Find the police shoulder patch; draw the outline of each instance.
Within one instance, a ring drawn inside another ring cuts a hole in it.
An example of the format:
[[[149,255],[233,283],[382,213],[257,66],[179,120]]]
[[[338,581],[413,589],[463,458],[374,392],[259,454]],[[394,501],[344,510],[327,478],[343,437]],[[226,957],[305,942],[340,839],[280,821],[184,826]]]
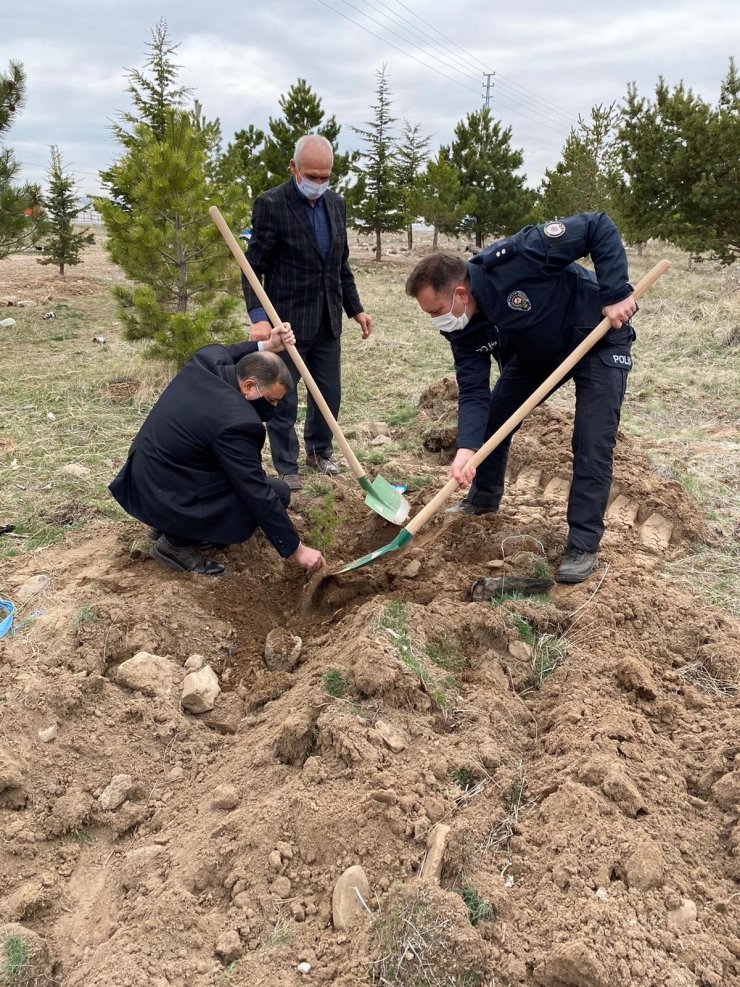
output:
[[[564,223],[560,221],[555,221],[546,224],[543,229],[545,236],[552,238],[557,238],[562,236],[566,231],[566,227]]]
[[[508,295],[507,304],[509,308],[515,311],[528,312],[531,310],[531,303],[526,293],[520,290],[515,290]]]

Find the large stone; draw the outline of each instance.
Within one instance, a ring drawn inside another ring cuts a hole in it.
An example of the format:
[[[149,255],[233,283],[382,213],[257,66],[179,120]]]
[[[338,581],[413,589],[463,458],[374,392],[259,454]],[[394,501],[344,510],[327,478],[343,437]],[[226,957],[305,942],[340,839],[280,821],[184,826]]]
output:
[[[640,842],[625,859],[623,865],[625,881],[629,887],[644,890],[661,886],[663,882],[666,868],[665,858],[659,845],[645,835]]]
[[[240,801],[240,796],[237,790],[233,785],[227,784],[221,784],[212,793],[211,803],[214,808],[226,811],[230,811],[237,807]]]
[[[134,691],[138,691],[150,696],[167,695],[175,685],[181,672],[180,668],[172,661],[161,656],[142,651],[137,653],[131,658],[121,663],[111,677],[119,684]]]
[[[439,823],[432,828],[427,838],[427,853],[422,866],[420,877],[424,883],[439,883],[441,876],[444,859],[444,854],[447,837],[450,831],[450,826]]]
[[[361,917],[367,914],[365,905],[370,899],[370,886],[363,868],[359,865],[353,865],[343,872],[336,884],[332,896],[332,915],[334,928],[340,931],[346,931]]]
[[[381,447],[390,444],[393,440],[389,435],[378,435],[369,441],[368,445],[372,447]]]
[[[373,438],[380,436],[385,436],[390,437],[391,435],[390,429],[387,423],[382,421],[377,421],[373,422],[370,422],[368,427],[370,433]]]
[[[196,714],[206,712],[214,708],[216,700],[221,692],[217,676],[208,664],[202,668],[186,676],[182,686],[181,703],[184,709]]]
[[[379,719],[375,724],[375,728],[385,744],[393,753],[398,753],[404,750],[406,746],[406,739],[402,731],[387,721]]]
[[[60,471],[63,474],[69,475],[78,478],[85,478],[89,476],[91,472],[90,468],[78,463],[69,463],[62,467]]]
[[[232,963],[240,958],[243,952],[243,947],[239,935],[236,930],[229,930],[220,934],[215,946],[215,953],[223,963],[227,965]]]
[[[129,796],[133,787],[133,783],[131,775],[125,774],[119,774],[114,776],[109,784],[101,794],[98,799],[98,804],[101,809],[105,811],[112,811],[120,807]]]
[[[272,671],[292,671],[298,663],[302,647],[302,639],[281,626],[273,629],[268,633],[265,643],[264,657],[267,667]]]
[[[697,918],[697,907],[694,901],[690,899],[682,899],[680,906],[668,912],[667,921],[668,928],[679,933],[688,930]]]
[[[524,662],[530,661],[532,654],[532,649],[527,643],[519,639],[515,639],[508,643],[508,650],[510,655],[517,660]]]
[[[16,321],[12,318],[6,318],[0,321],[0,328],[4,329],[8,329],[12,328],[16,326]]]

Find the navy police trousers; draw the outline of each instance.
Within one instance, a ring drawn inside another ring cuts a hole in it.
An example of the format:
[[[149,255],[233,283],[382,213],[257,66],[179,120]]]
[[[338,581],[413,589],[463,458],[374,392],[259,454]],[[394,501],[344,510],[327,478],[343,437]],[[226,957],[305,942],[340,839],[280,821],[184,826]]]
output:
[[[613,454],[631,359],[630,353],[634,332],[628,324],[612,331],[577,363],[571,372],[554,390],[570,379],[574,379],[576,396],[575,417],[572,439],[573,474],[567,509],[569,531],[568,546],[590,553],[596,552],[604,532],[604,518],[612,480]],[[564,357],[545,365],[528,363],[517,354],[506,363],[492,392],[486,438],[490,437],[524,402],[549,375]],[[478,467],[468,498],[474,505],[497,507],[503,493],[511,435]]]

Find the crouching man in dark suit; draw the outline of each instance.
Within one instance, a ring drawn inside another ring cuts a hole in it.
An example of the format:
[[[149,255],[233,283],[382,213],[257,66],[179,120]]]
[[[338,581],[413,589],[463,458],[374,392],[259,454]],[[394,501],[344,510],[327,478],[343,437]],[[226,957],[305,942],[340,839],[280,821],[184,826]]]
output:
[[[264,422],[271,417],[279,401],[294,387],[289,370],[277,354],[296,340],[288,325],[273,329],[267,341],[245,342],[233,346],[209,345],[197,351],[160,395],[133,442],[125,465],[108,489],[127,512],[147,524],[154,539],[150,554],[161,563],[179,571],[221,576],[226,567],[202,554],[204,550],[246,541],[259,526],[283,558],[291,558],[310,573],[325,564],[321,553],[302,544],[286,512],[291,492],[284,480],[266,477],[260,457],[266,434]]]

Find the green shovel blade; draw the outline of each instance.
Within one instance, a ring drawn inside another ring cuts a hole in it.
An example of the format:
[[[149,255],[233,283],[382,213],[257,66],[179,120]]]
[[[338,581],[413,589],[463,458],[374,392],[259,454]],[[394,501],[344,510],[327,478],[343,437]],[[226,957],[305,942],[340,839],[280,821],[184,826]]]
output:
[[[380,557],[402,547],[411,540],[413,536],[405,527],[398,534],[390,543],[354,561],[349,563],[342,568],[338,570],[336,574],[343,573],[362,567],[371,563]]]
[[[400,525],[406,520],[410,511],[410,505],[398,490],[381,476],[377,476],[371,482],[367,476],[359,477],[359,482],[366,494],[365,503],[371,510],[392,523]]]

